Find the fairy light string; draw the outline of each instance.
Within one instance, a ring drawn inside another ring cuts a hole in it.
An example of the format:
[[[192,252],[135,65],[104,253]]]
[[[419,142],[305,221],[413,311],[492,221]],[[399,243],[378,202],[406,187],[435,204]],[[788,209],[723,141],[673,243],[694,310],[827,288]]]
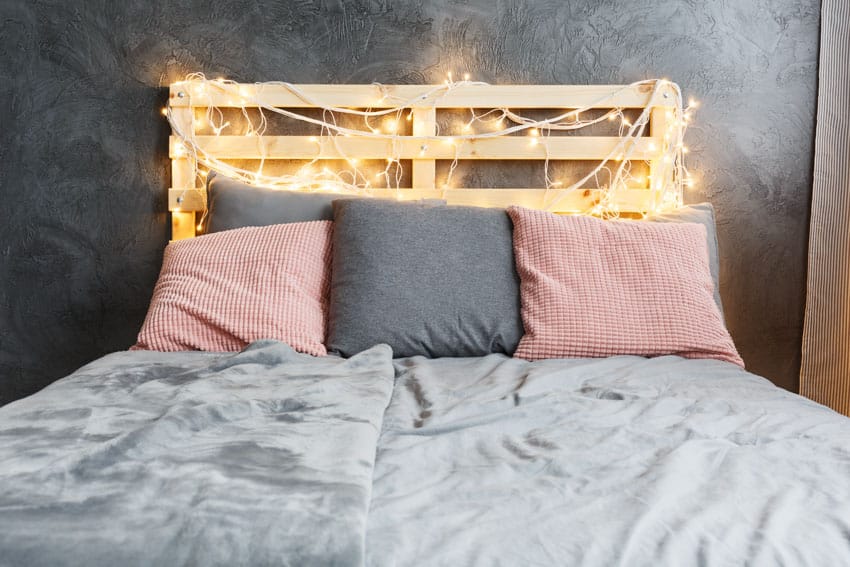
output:
[[[463,87],[488,85],[483,82],[470,80],[467,73],[461,81],[454,81],[450,73],[443,84],[432,86],[408,100],[401,99],[380,83],[373,83],[378,97],[374,107],[362,109],[326,105],[312,98],[296,85],[285,82],[254,83],[250,89],[234,81],[206,78],[202,73],[191,73],[184,80],[193,87],[185,91],[185,97],[195,93],[203,99],[214,93],[224,94],[241,114],[245,136],[257,136],[260,159],[257,169],[249,170],[217,157],[203,148],[196,136],[196,127],[187,130],[175,119],[170,103],[163,110],[178,140],[177,156],[189,159],[203,186],[204,168],[250,184],[284,190],[336,192],[369,196],[372,192],[374,179],[382,180],[384,186],[402,195],[403,168],[401,162],[400,139],[416,140],[424,157],[430,144],[448,144],[454,147],[454,158],[449,165],[442,189],[448,190],[460,157],[462,142],[521,134],[528,136],[530,150],[544,149],[543,166],[545,185],[544,209],[554,209],[572,191],[585,191],[591,180],[603,195],[587,213],[605,217],[617,217],[618,192],[649,186],[657,210],[681,206],[684,187],[694,186],[684,162],[684,134],[697,103],[692,99],[684,109],[680,88],[664,78],[637,81],[584,106],[541,119],[525,116],[508,108],[495,108],[479,113],[469,107],[469,120],[462,123],[458,131],[442,136],[437,125],[436,135],[412,136],[399,133],[412,118],[414,109],[437,108],[441,99],[453,90]],[[552,132],[581,130],[607,121],[617,122],[618,140],[613,149],[586,174],[569,186],[551,177],[548,145]],[[319,135],[308,137],[308,143],[316,145],[316,156],[293,173],[278,175],[266,173],[267,147],[264,138],[269,126],[268,114],[275,114],[319,127]],[[371,173],[360,170],[360,159],[348,156],[338,141],[346,136],[390,141],[390,154],[386,156],[384,169]],[[648,102],[633,121],[628,119],[625,108],[604,106],[621,91],[640,86],[651,86]],[[266,86],[282,87],[310,106],[320,110],[321,119],[271,104],[262,96]],[[651,102],[661,93],[675,98],[665,111],[667,128],[660,148],[653,147],[658,138],[654,131],[652,139],[645,136],[653,109]],[[220,107],[207,106],[203,121],[193,118],[195,126],[207,126],[216,137],[235,129]],[[347,166],[336,171],[320,165],[323,143],[329,143]],[[655,160],[633,160],[640,139],[649,140]],[[643,161],[656,164],[651,176],[632,175],[632,161]],[[362,119],[363,127],[350,127],[350,120],[341,125],[336,118],[344,115]],[[601,108],[606,112],[593,112]]]

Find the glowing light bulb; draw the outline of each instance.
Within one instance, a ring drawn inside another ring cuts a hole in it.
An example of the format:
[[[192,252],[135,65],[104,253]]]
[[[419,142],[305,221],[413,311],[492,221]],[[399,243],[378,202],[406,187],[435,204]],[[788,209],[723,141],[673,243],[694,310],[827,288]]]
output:
[[[539,132],[537,128],[533,128],[529,130],[529,136],[536,137],[540,136],[539,135]]]
[[[469,81],[470,79],[470,75],[469,73],[465,73],[463,76],[464,81]]]
[[[698,108],[699,106],[699,101],[695,100],[694,98],[690,98],[688,103],[690,107],[694,108]]]
[[[310,136],[308,139],[308,141],[312,143],[316,143],[318,141],[316,136]]]
[[[681,150],[683,154],[687,154],[689,151],[688,147],[682,146]]]
[[[408,121],[412,121],[413,116],[413,112],[412,111],[407,114],[406,119]]]
[[[167,116],[168,112],[168,108],[166,107],[162,107],[161,109],[161,113],[163,116]]]
[[[455,139],[450,137],[444,140],[445,143],[449,145],[454,145],[455,143]]]
[[[617,116],[617,113],[612,113],[608,115],[608,119],[609,121],[613,121],[616,120]]]
[[[198,223],[196,227],[197,231],[202,231],[203,227],[203,225],[202,223]]]
[[[398,124],[396,120],[390,120],[386,123],[385,127],[387,132],[392,134],[397,133],[398,129]]]
[[[354,158],[350,158],[347,160],[351,165],[356,166],[358,163],[358,159]]]

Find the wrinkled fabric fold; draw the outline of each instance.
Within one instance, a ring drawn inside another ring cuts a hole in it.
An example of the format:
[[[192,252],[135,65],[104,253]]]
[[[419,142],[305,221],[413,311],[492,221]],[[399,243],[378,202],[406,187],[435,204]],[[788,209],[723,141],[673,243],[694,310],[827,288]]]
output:
[[[391,350],[379,345],[348,359],[309,357],[275,341],[258,341],[239,354],[127,352],[106,356],[33,396],[0,409],[0,565],[362,565],[376,441],[393,385]]]

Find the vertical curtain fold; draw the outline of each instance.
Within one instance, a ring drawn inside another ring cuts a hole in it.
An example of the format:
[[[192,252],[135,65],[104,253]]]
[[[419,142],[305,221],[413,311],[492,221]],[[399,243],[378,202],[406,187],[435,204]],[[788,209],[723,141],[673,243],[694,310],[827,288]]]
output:
[[[807,299],[803,337],[800,385],[801,394],[850,416],[850,3],[846,0],[822,0],[818,103],[808,265]]]

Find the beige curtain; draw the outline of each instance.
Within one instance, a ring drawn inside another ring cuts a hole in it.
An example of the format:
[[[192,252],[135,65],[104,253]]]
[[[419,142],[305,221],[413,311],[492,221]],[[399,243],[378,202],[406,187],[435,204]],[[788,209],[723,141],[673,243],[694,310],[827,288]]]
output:
[[[821,31],[817,122],[808,265],[808,290],[802,350],[801,393],[846,415],[850,415],[850,0],[823,0],[821,10]]]

